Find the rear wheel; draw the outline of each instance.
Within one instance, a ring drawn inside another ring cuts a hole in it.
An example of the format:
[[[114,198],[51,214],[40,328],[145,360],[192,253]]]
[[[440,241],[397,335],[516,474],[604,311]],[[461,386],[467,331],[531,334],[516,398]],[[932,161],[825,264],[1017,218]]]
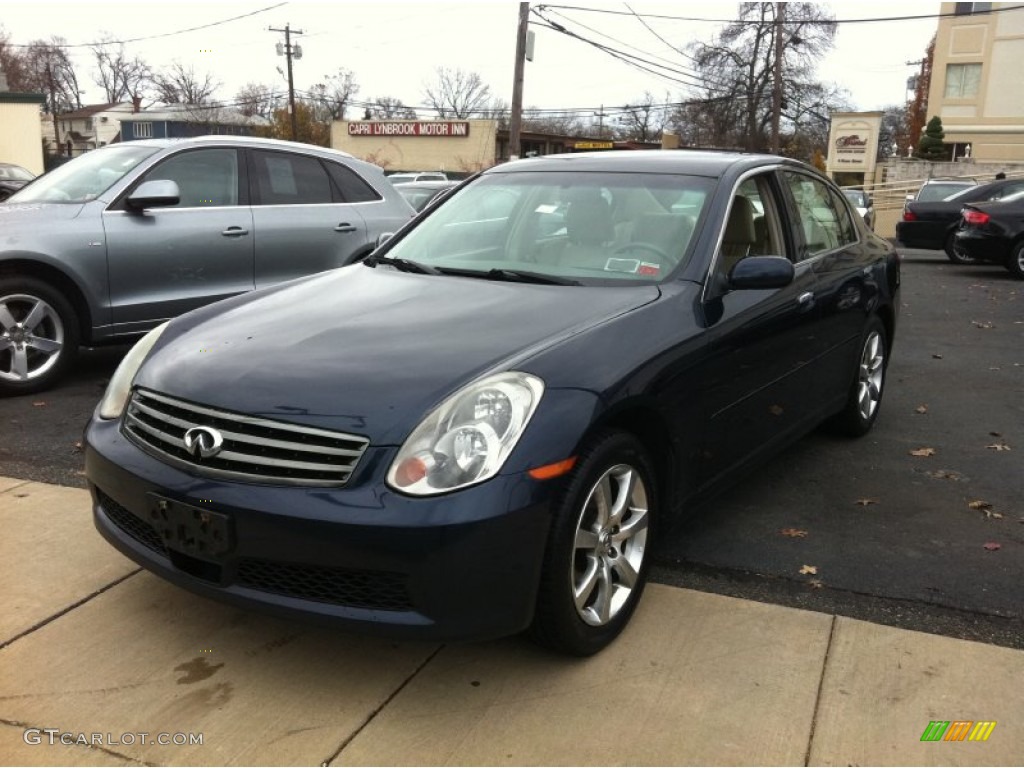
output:
[[[582,452],[576,469],[557,508],[547,548],[531,634],[540,643],[561,652],[584,657],[605,648],[625,628],[639,601],[647,579],[652,532],[656,521],[657,499],[652,465],[642,444],[630,434],[616,431],[601,434]]]
[[[949,260],[956,264],[967,265],[978,264],[977,260],[967,255],[961,250],[956,247],[956,229],[947,234],[944,245],[944,249]]]
[[[1018,279],[1024,280],[1024,239],[1014,245],[1011,249],[1011,251],[1006,263],[1006,269]]]
[[[77,353],[79,334],[77,318],[71,306],[61,293],[42,281],[32,278],[11,277],[0,279],[0,395],[28,394],[48,388],[62,375]]]
[[[862,335],[857,371],[849,393],[847,403],[843,410],[833,418],[832,424],[840,432],[852,437],[860,437],[870,431],[877,417],[881,405],[888,359],[888,344],[886,331],[884,325],[876,315],[871,317]]]

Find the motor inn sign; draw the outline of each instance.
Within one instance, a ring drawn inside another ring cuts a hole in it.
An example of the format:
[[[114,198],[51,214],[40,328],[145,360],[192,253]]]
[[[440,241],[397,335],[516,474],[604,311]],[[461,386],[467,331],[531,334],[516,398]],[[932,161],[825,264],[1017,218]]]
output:
[[[374,136],[429,137],[437,138],[452,137],[464,138],[469,136],[469,121],[353,121],[348,123],[348,135],[353,136]]]

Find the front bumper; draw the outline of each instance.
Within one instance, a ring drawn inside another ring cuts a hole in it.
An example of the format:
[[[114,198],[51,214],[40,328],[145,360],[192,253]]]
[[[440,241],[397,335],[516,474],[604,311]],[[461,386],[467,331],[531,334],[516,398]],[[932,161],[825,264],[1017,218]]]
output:
[[[86,473],[92,495],[95,527],[112,545],[150,571],[193,592],[244,607],[394,636],[434,640],[473,640],[509,635],[527,628],[532,617],[550,518],[550,500],[562,481],[536,482],[524,474],[498,476],[480,485],[440,497],[412,498],[395,493],[382,482],[394,448],[370,448],[351,487],[339,489],[256,485],[201,477],[163,463],[138,448],[120,433],[119,423],[92,419],[85,437]],[[156,498],[210,512],[218,519],[229,521],[222,552],[200,554],[161,534],[154,507]]]

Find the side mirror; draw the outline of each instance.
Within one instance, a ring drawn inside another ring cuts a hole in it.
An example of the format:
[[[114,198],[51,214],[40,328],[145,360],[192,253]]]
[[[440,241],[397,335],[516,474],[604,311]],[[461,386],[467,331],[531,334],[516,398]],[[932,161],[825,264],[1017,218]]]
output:
[[[865,207],[870,209],[873,205],[873,200],[871,196],[866,196],[865,199]]]
[[[729,274],[729,284],[731,288],[739,290],[768,289],[781,288],[789,285],[794,280],[795,272],[793,264],[786,258],[779,256],[751,256],[738,261]]]
[[[379,248],[385,243],[393,237],[395,233],[391,232],[384,232],[379,235],[376,240],[375,245],[375,249]]]
[[[175,206],[180,202],[180,191],[177,183],[171,180],[154,180],[142,183],[127,199],[127,204],[131,209],[140,210],[148,208]]]

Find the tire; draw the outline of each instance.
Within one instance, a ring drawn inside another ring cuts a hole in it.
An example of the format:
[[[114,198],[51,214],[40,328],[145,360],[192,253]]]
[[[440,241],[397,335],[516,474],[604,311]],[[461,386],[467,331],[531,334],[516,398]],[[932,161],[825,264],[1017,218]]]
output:
[[[949,260],[956,264],[965,265],[974,265],[978,263],[978,260],[966,255],[961,251],[957,251],[955,241],[956,229],[948,233],[944,242],[944,250]]]
[[[837,432],[852,437],[861,437],[872,429],[880,410],[887,368],[889,347],[885,328],[878,316],[872,316],[868,322],[860,341],[856,372],[845,407],[830,422]]]
[[[649,568],[651,545],[659,514],[655,475],[647,452],[636,438],[623,431],[602,432],[581,452],[577,466],[557,504],[543,564],[535,614],[530,633],[537,642],[559,652],[588,657],[610,644],[627,625],[642,595]]]
[[[1017,279],[1024,280],[1024,239],[1013,246],[1008,257],[1005,265],[1008,271]]]
[[[0,396],[23,395],[47,389],[60,378],[71,364],[77,354],[80,335],[78,319],[70,303],[61,293],[45,282],[30,277],[2,277],[0,281]]]

